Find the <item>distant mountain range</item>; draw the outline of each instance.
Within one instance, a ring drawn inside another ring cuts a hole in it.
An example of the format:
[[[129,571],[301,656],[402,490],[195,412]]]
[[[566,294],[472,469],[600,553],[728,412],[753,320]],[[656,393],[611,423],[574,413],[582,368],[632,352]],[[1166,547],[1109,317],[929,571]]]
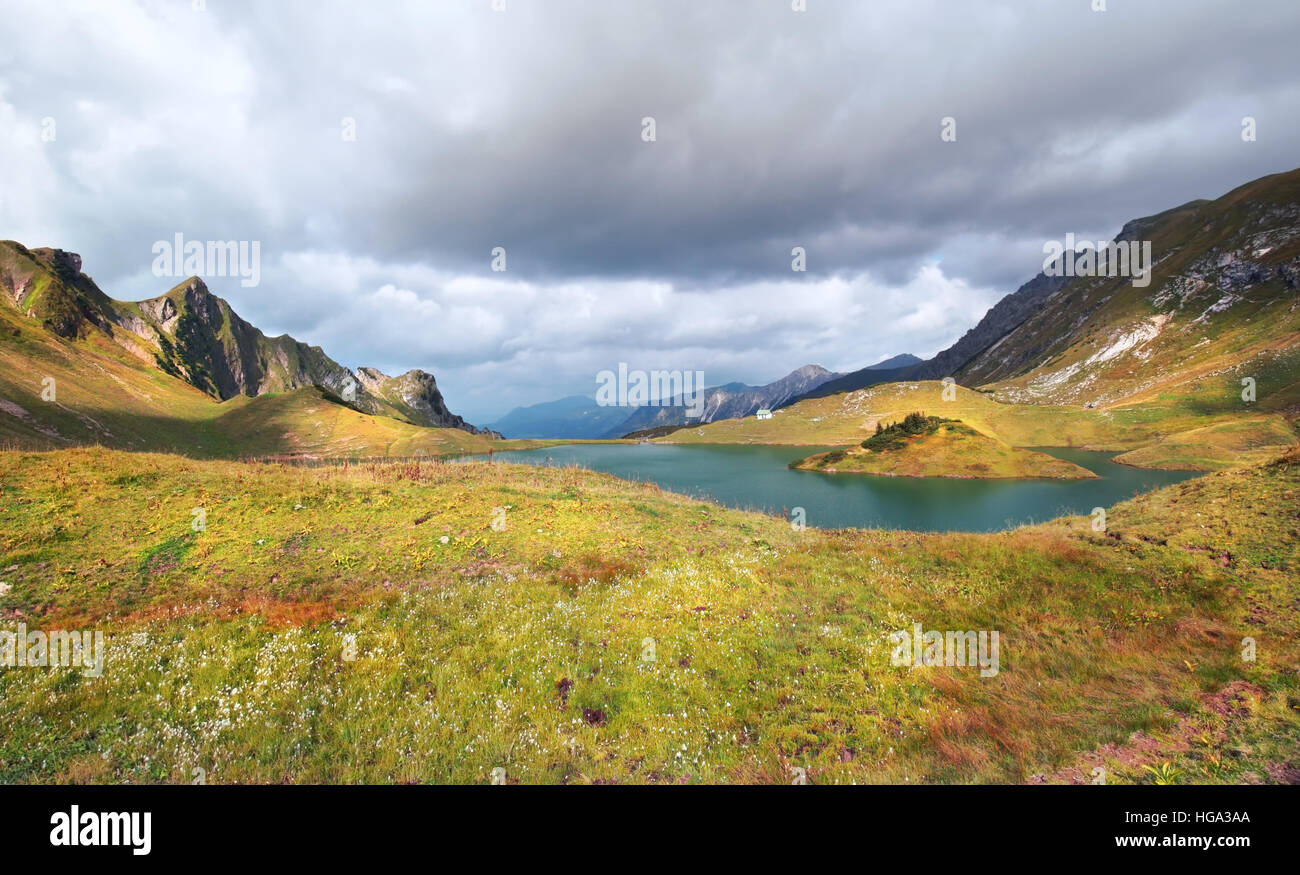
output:
[[[644,430],[749,416],[761,409],[778,407],[795,397],[841,375],[809,363],[776,381],[759,387],[736,382],[706,389],[702,417],[690,419],[686,418],[685,399],[678,397],[666,406],[622,407],[601,407],[592,397],[576,396],[515,409],[488,427],[510,438],[565,438],[586,439],[615,438]],[[918,357],[905,354],[891,358],[873,367],[894,367],[921,361]]]
[[[761,386],[732,383],[707,389],[704,394],[703,414],[696,418],[687,418],[687,399],[680,397],[672,399],[672,404],[664,406],[648,406],[633,409],[628,417],[609,436],[618,436],[647,429],[711,422],[721,419],[738,418],[753,414],[760,409],[775,407],[839,375],[817,365],[808,364],[799,368],[777,381]]]
[[[552,401],[516,408],[487,427],[511,438],[572,439],[598,439],[618,430],[618,426],[628,418],[628,408],[599,406],[593,397],[575,395]]]

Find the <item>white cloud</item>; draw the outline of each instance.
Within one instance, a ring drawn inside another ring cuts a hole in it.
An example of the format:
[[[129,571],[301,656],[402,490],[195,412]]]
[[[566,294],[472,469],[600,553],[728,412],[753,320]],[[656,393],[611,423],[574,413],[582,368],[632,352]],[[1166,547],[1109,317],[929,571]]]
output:
[[[260,287],[212,282],[244,317],[270,332],[288,332],[348,363],[434,370],[454,409],[474,419],[576,390],[612,360],[695,363],[713,379],[766,382],[807,361],[850,370],[903,350],[924,356],[947,345],[1040,266],[1042,241],[1073,232],[1100,240],[1125,222],[1292,166],[1300,129],[1299,5],[1290,0],[1150,0],[1095,15],[1083,4],[941,3],[937,0],[819,3],[797,15],[786,4],[685,0],[608,4],[571,0],[511,0],[504,14],[484,2],[387,4],[382,15],[361,3],[210,0],[204,13],[185,2],[10,0],[0,21],[1,235],[82,252],[87,270],[115,297],[148,298],[171,285],[149,274],[152,242],[173,237],[260,240],[264,262]],[[807,246],[809,274],[791,277],[790,248]],[[1241,143],[1240,116],[1259,119],[1260,141]],[[489,250],[507,246],[510,272],[491,273]],[[957,118],[958,142],[940,142],[939,119]],[[640,141],[640,119],[656,116],[659,141]],[[58,141],[40,142],[40,121],[56,118]],[[356,141],[341,137],[342,118],[356,119]]]
[[[1003,292],[946,276],[938,265],[925,265],[902,286],[882,283],[867,273],[824,277],[795,275],[783,281],[741,282],[702,290],[660,281],[606,279],[554,282],[450,274],[417,264],[383,264],[371,258],[304,252],[287,254],[279,264],[263,267],[264,284],[297,283],[314,291],[310,297],[264,296],[260,288],[227,290],[235,309],[270,333],[288,333],[322,346],[345,364],[377,366],[394,373],[417,367],[435,372],[450,402],[485,421],[513,406],[570,394],[594,392],[596,372],[628,361],[632,367],[704,370],[709,383],[771,381],[803,363],[816,363],[848,371],[904,351],[925,356],[940,350],[978,320]],[[304,308],[282,306],[288,300],[309,300]]]

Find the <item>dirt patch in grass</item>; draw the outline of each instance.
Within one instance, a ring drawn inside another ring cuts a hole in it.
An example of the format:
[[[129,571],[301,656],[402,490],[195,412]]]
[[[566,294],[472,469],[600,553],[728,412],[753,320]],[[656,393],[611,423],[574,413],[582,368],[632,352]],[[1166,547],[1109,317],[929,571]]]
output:
[[[553,572],[555,581],[568,589],[572,590],[592,583],[604,585],[623,577],[639,573],[641,568],[620,558],[591,553],[583,555],[567,562]]]
[[[1266,768],[1269,778],[1279,784],[1294,785],[1300,785],[1300,762],[1293,762],[1289,763],[1270,763]]]

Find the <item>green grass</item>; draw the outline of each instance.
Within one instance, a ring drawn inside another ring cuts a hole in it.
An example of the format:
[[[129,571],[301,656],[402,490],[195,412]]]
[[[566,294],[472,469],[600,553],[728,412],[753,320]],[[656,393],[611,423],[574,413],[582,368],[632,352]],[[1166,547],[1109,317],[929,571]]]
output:
[[[1150,468],[1194,470],[1222,470],[1227,468],[1255,465],[1275,458],[1298,444],[1296,436],[1283,417],[1278,415],[1249,416],[1249,417],[1177,433],[1153,445],[1128,452],[1116,457],[1117,462]]]
[[[815,783],[1069,780],[1070,770],[1114,749],[1112,782],[1146,782],[1142,765],[1171,762],[1183,781],[1269,781],[1296,761],[1296,506],[1300,469],[1294,462],[1210,475],[1110,508],[1108,532],[1094,532],[1087,517],[991,535],[795,530],[785,520],[724,508],[578,469],[422,462],[306,467],[197,461],[171,456],[73,450],[0,454],[0,562],[2,627],[102,629],[109,640],[105,674],[96,680],[66,669],[0,669],[8,730],[0,740],[0,781],[188,782],[200,767],[211,782],[487,782],[497,767],[513,782],[791,782],[798,767]],[[895,668],[886,636],[917,621],[929,629],[1000,630],[1002,671],[991,679],[965,668]],[[1215,703],[1235,683],[1250,703],[1223,716]],[[1259,640],[1259,661],[1242,662],[1238,642],[1248,632]],[[1183,745],[1187,720],[1212,743]],[[206,508],[206,530],[190,530],[194,507]],[[1153,741],[1135,753],[1133,732]]]

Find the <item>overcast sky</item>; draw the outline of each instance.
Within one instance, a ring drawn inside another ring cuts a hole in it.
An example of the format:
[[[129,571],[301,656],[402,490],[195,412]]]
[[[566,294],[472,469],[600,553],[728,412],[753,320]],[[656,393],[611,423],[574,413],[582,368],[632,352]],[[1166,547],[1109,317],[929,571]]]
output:
[[[453,411],[482,424],[516,406],[596,390],[596,372],[614,367],[703,369],[708,383],[770,381],[807,362],[848,371],[904,351],[927,357],[953,342],[997,300],[1040,270],[1045,240],[1111,238],[1125,221],[1300,165],[1300,4],[1294,0],[1108,0],[1100,13],[1091,0],[809,0],[801,13],[787,0],[503,0],[427,0],[423,3],[205,0],[53,2],[5,0],[0,35],[0,237],[77,251],[102,289],[121,300],[156,296],[178,281],[152,274],[154,242],[174,239],[261,241],[261,284],[245,289],[236,278],[207,277],[210,287],[262,330],[319,345],[344,365],[433,371]],[[806,248],[807,272],[790,270],[794,246]],[[1242,117],[1256,118],[1257,141],[1243,142]],[[956,142],[941,140],[942,118],[956,119]],[[495,246],[506,248],[506,272],[491,270]],[[654,117],[655,141],[643,140],[643,118]]]

